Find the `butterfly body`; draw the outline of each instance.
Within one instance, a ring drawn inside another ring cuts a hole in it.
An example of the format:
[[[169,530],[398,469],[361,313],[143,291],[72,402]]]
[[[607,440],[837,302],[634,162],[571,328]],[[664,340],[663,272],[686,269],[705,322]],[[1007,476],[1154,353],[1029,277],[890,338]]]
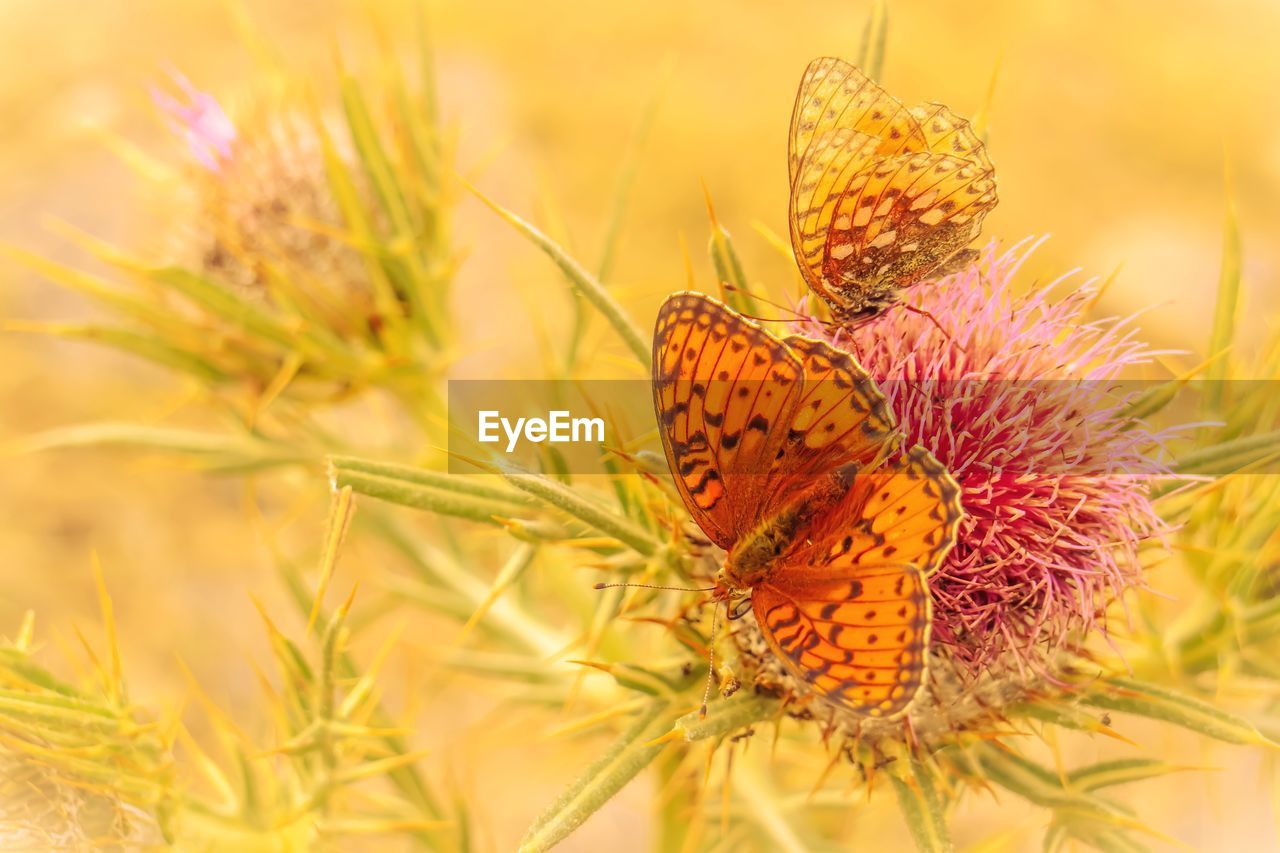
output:
[[[785,667],[826,699],[861,715],[891,718],[906,713],[924,681],[930,628],[928,578],[952,547],[962,513],[957,484],[927,451],[916,446],[898,458],[894,421],[878,388],[852,356],[823,342],[797,336],[780,339],[715,300],[697,293],[676,293],[660,309],[654,335],[653,388],[655,411],[670,468],[686,508],[708,538],[728,553],[718,580],[718,599],[749,592],[752,612],[766,642]]]
[[[799,533],[813,524],[814,520],[835,505],[848,488],[857,469],[857,465],[848,465],[832,473],[807,494],[797,499],[743,535],[728,554],[721,572],[720,582],[733,592],[744,592],[769,581],[776,565],[785,565],[785,556]]]
[[[979,234],[983,218],[997,204],[994,171],[984,145],[968,123],[937,103],[908,108],[849,63],[828,56],[815,60],[805,70],[793,110],[789,141],[790,223],[793,249],[806,283],[842,319],[873,315],[897,302],[903,289],[958,268],[976,255],[965,248]]]

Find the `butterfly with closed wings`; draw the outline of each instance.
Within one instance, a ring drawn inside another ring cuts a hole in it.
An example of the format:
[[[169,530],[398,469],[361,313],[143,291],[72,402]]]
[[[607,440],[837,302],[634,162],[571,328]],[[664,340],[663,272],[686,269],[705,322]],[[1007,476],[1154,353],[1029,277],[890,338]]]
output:
[[[794,254],[808,286],[829,305],[839,321],[874,316],[898,300],[902,289],[961,267],[977,256],[967,245],[979,234],[982,220],[997,204],[994,170],[983,144],[969,124],[938,103],[907,108],[849,62],[824,56],[811,62],[804,72],[793,109],[789,134],[790,230]]]

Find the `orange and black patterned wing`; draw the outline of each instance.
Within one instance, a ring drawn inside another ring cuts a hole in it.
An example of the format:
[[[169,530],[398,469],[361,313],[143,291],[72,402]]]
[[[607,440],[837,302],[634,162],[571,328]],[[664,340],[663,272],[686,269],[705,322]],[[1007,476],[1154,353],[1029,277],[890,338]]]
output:
[[[767,495],[770,475],[793,418],[805,375],[801,359],[783,342],[715,300],[700,293],[684,292],[671,295],[658,312],[653,347],[653,388],[655,411],[669,466],[689,512],[710,539],[726,550],[757,523]]]
[[[915,566],[905,565],[861,567],[854,572],[810,578],[781,587],[770,583],[759,586],[752,593],[753,611],[771,648],[794,675],[800,677],[828,699],[865,716],[893,718],[907,711],[923,683],[931,622],[931,605],[925,578]]]
[[[793,252],[806,283],[821,295],[823,286],[822,275],[827,239],[835,209],[845,188],[855,175],[874,161],[878,138],[847,129],[835,129],[824,133],[821,141],[807,152],[800,166],[800,171],[792,186],[789,204],[789,223]]]
[[[982,219],[997,203],[993,173],[976,161],[945,154],[922,152],[881,159],[854,176],[836,203],[823,254],[822,275],[828,287],[836,291],[865,288],[869,283],[901,289],[922,280],[977,236]]]
[[[836,139],[826,134],[839,130],[854,131],[878,140],[872,152],[881,156],[907,151],[925,150],[927,143],[916,119],[904,105],[850,63],[836,57],[822,57],[811,61],[805,70],[794,102],[789,135],[789,158],[790,182],[793,188],[801,171],[801,164],[808,152],[837,144]]]
[[[854,66],[840,59],[826,57],[813,60],[805,70],[793,109],[789,142],[790,198],[789,221],[793,251],[808,285],[823,296],[823,254],[837,201],[852,177],[877,159],[893,153],[924,150],[927,143],[912,113]]]
[[[783,508],[821,476],[854,462],[860,470],[875,467],[896,445],[895,421],[882,393],[854,357],[821,341],[798,336],[789,336],[783,340],[802,360],[805,380],[788,431],[788,440],[776,465],[775,480],[770,489],[766,517]]]
[[[953,546],[962,512],[957,484],[926,450],[916,446],[902,459],[855,478],[847,496],[808,530],[798,531],[793,544],[771,576],[752,591],[754,613],[768,643],[792,673],[835,702],[866,716],[892,718],[907,712],[925,679],[931,621],[930,598],[927,581]]]

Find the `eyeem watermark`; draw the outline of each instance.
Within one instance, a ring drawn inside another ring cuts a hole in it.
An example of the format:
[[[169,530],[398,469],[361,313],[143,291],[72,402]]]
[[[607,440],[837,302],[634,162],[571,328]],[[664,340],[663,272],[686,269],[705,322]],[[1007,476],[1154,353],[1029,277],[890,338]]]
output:
[[[902,411],[929,411],[932,419],[958,424],[977,418],[997,420],[1011,433],[1004,450],[968,462],[970,475],[992,478],[1054,476],[1072,472],[1082,477],[1133,476],[1176,482],[1181,478],[1222,476],[1249,464],[1248,474],[1280,475],[1280,414],[1265,402],[1280,398],[1280,380],[1194,381],[1172,385],[1165,380],[1078,380],[975,378],[944,382],[892,381],[879,383],[880,391]],[[471,474],[484,470],[475,460],[499,461],[529,470],[578,475],[613,475],[635,469],[635,460],[657,460],[650,470],[665,474],[666,462],[660,437],[665,433],[675,441],[731,450],[752,427],[750,403],[769,382],[757,379],[754,386],[716,379],[689,388],[688,406],[672,406],[661,422],[655,413],[653,383],[647,379],[617,380],[451,380],[448,384],[450,473]],[[1100,445],[1099,430],[1137,417],[1164,442],[1188,443],[1218,400],[1226,400],[1253,420],[1242,419],[1235,434],[1214,446],[1186,453],[1155,444]],[[727,474],[768,476],[774,459],[754,454],[728,454],[717,463]],[[1015,452],[1019,433],[1031,441],[1037,421],[1048,416],[1060,419],[1053,447],[1028,446]],[[836,387],[825,397],[842,400],[846,390]],[[778,399],[787,398],[788,390],[778,387]]]
[[[477,438],[482,443],[499,443],[505,435],[507,454],[513,453],[522,438],[530,443],[603,443],[605,426],[603,419],[598,417],[573,417],[568,410],[554,410],[547,413],[547,417],[520,417],[513,420],[502,416],[498,410],[480,410],[478,414]]]

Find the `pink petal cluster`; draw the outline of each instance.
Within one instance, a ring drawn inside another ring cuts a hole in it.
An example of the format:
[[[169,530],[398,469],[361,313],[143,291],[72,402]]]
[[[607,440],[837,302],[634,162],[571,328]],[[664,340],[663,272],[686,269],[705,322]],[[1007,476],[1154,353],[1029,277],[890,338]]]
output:
[[[1151,504],[1151,481],[1165,470],[1158,462],[1160,436],[1119,417],[1127,398],[1116,381],[1126,369],[1153,355],[1124,320],[1089,321],[1085,316],[1096,291],[1086,281],[1053,300],[1049,292],[1072,276],[1020,295],[1013,280],[1031,249],[1025,243],[999,254],[993,244],[980,261],[957,273],[904,293],[904,302],[925,314],[897,305],[870,323],[849,329],[802,321],[799,332],[824,338],[854,354],[881,385],[904,433],[904,446],[924,445],[949,469],[962,488],[965,515],[957,545],[930,583],[934,601],[934,648],[949,653],[961,670],[977,676],[998,660],[1048,675],[1053,652],[1095,626],[1105,630],[1105,609],[1112,600],[1143,581],[1137,553],[1140,542],[1166,530]]]
[[[186,76],[176,71],[171,71],[171,77],[181,93],[182,98],[175,97],[153,86],[151,90],[152,99],[166,113],[171,127],[186,140],[193,155],[207,169],[218,173],[226,160],[230,158],[237,133],[230,119],[214,97],[197,89]]]

